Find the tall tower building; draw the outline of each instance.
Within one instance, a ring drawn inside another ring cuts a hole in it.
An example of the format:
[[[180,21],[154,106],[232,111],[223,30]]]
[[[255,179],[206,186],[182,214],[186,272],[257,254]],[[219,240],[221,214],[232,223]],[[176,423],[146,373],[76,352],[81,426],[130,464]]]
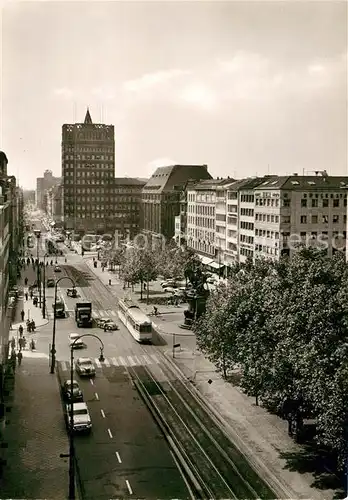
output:
[[[63,196],[63,214],[65,228],[82,234],[87,233],[96,233],[100,234],[111,231],[113,227],[113,194],[112,190],[115,173],[115,150],[114,125],[97,124],[93,123],[88,107],[84,123],[66,124],[62,125],[62,174]]]

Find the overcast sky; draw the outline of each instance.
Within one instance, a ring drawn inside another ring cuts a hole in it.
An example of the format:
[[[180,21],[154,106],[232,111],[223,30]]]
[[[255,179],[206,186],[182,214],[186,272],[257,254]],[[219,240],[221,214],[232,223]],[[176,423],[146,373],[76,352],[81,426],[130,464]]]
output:
[[[50,168],[56,176],[61,174],[61,124],[83,121],[88,104],[93,121],[114,124],[116,145],[116,176],[150,176],[156,166],[175,163],[207,164],[212,175],[239,178],[250,175],[281,174],[326,169],[331,175],[347,175],[347,3],[330,1],[222,2],[185,1],[127,2],[7,2],[2,11],[2,63],[1,148],[8,156],[10,173],[19,174],[20,184],[27,188],[35,188],[35,178]]]

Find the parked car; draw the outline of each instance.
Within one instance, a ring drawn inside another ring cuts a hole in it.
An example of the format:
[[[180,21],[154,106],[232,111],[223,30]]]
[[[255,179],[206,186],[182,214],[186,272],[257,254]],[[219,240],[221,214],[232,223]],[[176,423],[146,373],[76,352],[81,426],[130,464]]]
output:
[[[47,280],[47,285],[48,289],[50,287],[55,287],[55,280],[52,278],[48,279]]]
[[[73,346],[74,349],[84,348],[84,344],[82,340],[79,335],[80,334],[74,333],[70,333],[69,336],[69,343],[71,348]]]
[[[82,401],[83,401],[83,395],[78,383],[76,380],[68,380],[66,381],[65,381],[62,387],[63,398],[66,400],[71,401],[71,400],[75,402]]]
[[[61,272],[61,269],[57,264],[54,268],[54,272]]]
[[[77,373],[81,376],[95,376],[96,370],[91,358],[85,358],[78,358],[75,365],[75,369]]]
[[[92,428],[92,424],[89,412],[86,403],[82,402],[77,402],[79,403],[74,403],[73,408],[73,432],[85,432],[89,433]],[[66,408],[65,415],[67,428],[70,430],[71,429],[70,424],[70,417],[71,405],[67,403]]]

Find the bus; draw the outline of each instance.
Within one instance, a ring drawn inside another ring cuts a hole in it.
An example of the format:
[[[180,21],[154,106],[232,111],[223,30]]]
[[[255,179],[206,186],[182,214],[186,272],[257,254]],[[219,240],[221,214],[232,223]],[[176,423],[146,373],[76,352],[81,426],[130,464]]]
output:
[[[118,315],[120,319],[134,338],[139,342],[152,342],[152,322],[144,312],[136,305],[132,301],[128,299],[120,299],[118,303]]]
[[[54,302],[53,302],[52,306],[53,312],[56,318],[65,318],[65,303],[62,297],[58,297],[56,301],[56,308]]]

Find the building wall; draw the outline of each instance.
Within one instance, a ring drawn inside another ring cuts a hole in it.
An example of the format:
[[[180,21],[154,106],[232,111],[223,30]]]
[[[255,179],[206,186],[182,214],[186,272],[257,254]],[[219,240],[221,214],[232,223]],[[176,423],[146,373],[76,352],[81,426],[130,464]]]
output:
[[[141,211],[142,201],[142,189],[146,182],[137,179],[125,178],[114,179],[114,181],[111,189],[113,204],[113,229],[118,231],[118,233],[124,237],[128,237],[132,238],[140,232]]]
[[[60,183],[61,179],[57,177],[53,176],[52,171],[46,170],[43,177],[36,179],[35,203],[37,207],[45,211],[46,211],[46,191],[48,190],[57,184]]]
[[[187,222],[187,246],[200,254],[209,256],[214,259],[215,255],[215,248],[216,200],[216,196],[215,189],[197,190],[194,188],[188,190],[187,197],[188,201]]]

